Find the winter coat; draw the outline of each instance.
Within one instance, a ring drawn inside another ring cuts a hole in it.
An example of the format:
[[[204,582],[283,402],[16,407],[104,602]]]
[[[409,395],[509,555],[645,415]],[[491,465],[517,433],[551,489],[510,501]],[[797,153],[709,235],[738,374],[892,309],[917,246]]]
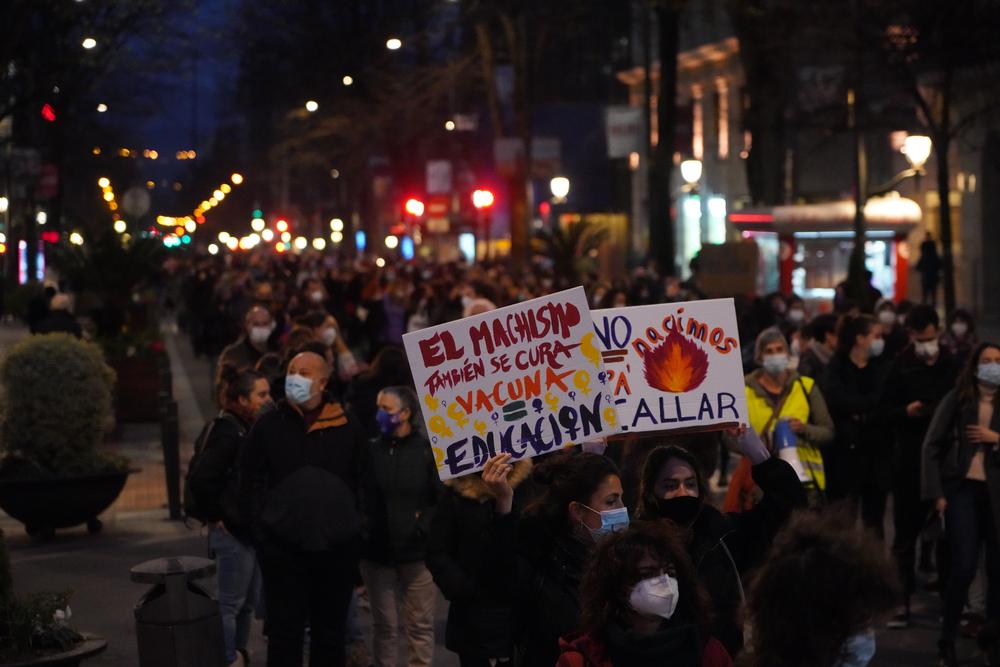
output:
[[[923,445],[922,498],[932,501],[942,497],[948,498],[956,492],[964,481],[974,455],[981,445],[984,451],[984,465],[993,518],[998,534],[1000,534],[1000,452],[996,446],[974,444],[969,441],[966,432],[966,426],[978,424],[978,404],[965,404],[959,399],[957,390],[952,390],[943,399],[935,412]],[[1000,432],[1000,409],[994,409],[990,427],[992,431]]]
[[[892,444],[891,431],[883,409],[883,396],[888,364],[877,358],[872,360],[863,368],[859,368],[849,359],[836,355],[831,361],[821,382],[821,387],[835,425],[835,442],[824,453],[830,495],[835,499],[867,485],[886,490],[890,490],[892,477]]]
[[[230,410],[223,416],[215,418],[194,468],[189,472],[188,483],[197,502],[199,518],[206,522],[222,521],[229,533],[241,540],[246,540],[250,537],[248,524],[240,515],[238,503],[239,486],[238,482],[239,460],[251,425]]]
[[[705,502],[689,530],[687,551],[695,567],[699,580],[708,592],[712,601],[714,619],[712,632],[731,654],[737,654],[743,642],[739,612],[744,596],[744,581],[747,574],[762,561],[775,537],[794,510],[806,507],[806,493],[793,468],[785,461],[773,457],[751,468],[752,479],[763,492],[762,500],[750,510],[736,514],[725,514]]]
[[[292,552],[320,552],[355,543],[360,534],[362,524],[357,498],[360,470],[366,442],[363,432],[352,415],[344,411],[339,402],[324,400],[314,421],[308,428],[301,410],[283,399],[274,409],[260,417],[249,434],[241,463],[240,505],[242,514],[249,519],[255,543],[277,546]]]
[[[947,350],[942,349],[935,363],[928,365],[925,360],[917,357],[912,346],[904,351],[893,365],[887,378],[884,407],[886,418],[892,426],[896,447],[896,463],[902,460],[920,462],[921,448],[936,408],[950,389],[954,387],[958,369],[952,356]],[[924,413],[914,417],[907,415],[906,407],[915,400],[924,403]]]
[[[645,665],[656,665],[660,667],[731,667],[733,663],[729,654],[719,641],[710,637],[705,641],[700,639],[696,626],[688,625],[662,631],[650,637],[637,638],[619,629],[607,632],[612,638],[599,637],[592,634],[579,634],[567,637],[560,641],[560,654],[556,667],[641,667]]]
[[[445,640],[446,647],[459,654],[489,658],[511,657],[513,652],[512,614],[514,573],[513,564],[498,563],[497,555],[509,553],[500,542],[503,534],[494,509],[494,498],[478,473],[446,481],[447,490],[442,495],[435,510],[427,545],[426,564],[444,597],[450,601]],[[529,476],[532,467],[530,459],[516,462],[508,480],[515,489]],[[515,504],[519,504],[519,495],[515,492]]]
[[[421,434],[415,431],[402,438],[381,436],[369,442],[363,467],[362,507],[365,520],[365,529],[363,533],[362,557],[384,565],[394,565],[422,561],[425,557],[426,543],[435,506],[442,489],[429,441]]]
[[[82,330],[80,324],[72,314],[65,310],[52,310],[38,323],[34,331],[35,334],[57,333],[57,332],[68,333],[78,338],[82,338]]]
[[[580,607],[579,586],[593,545],[583,543],[564,529],[554,536],[550,524],[540,518],[530,517],[517,518],[512,514],[503,519],[510,523],[517,522],[516,537],[512,534],[503,538],[504,544],[516,545],[518,570],[515,631],[518,650],[517,662],[522,667],[546,666],[553,665],[559,657],[559,639],[576,631],[580,623]]]

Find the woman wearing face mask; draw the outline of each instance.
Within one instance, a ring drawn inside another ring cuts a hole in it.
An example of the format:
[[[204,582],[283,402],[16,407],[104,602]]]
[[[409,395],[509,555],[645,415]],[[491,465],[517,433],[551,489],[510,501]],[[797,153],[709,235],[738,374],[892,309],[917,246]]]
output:
[[[424,561],[429,526],[441,487],[429,441],[421,432],[418,398],[412,388],[400,386],[386,388],[378,394],[376,420],[381,435],[371,442],[363,469],[362,511],[366,522],[363,540],[360,570],[368,591],[373,620],[373,656],[376,667],[397,666],[397,626],[402,625],[409,651],[407,665],[431,665],[434,648],[434,606],[437,590]]]
[[[898,589],[894,567],[886,557],[882,544],[868,533],[856,530],[854,516],[826,512],[822,514],[798,513],[777,537],[764,565],[757,571],[748,595],[748,619],[753,631],[747,651],[738,663],[743,667],[865,667],[876,654],[874,629],[894,606]]]
[[[226,365],[220,370],[222,411],[204,430],[190,466],[187,483],[191,498],[198,509],[193,514],[209,526],[209,545],[217,561],[220,613],[222,618],[227,664],[241,666],[247,663],[247,644],[261,585],[260,572],[247,527],[238,510],[237,466],[247,433],[259,414],[270,405],[268,381],[260,374],[251,370],[238,371],[235,367]]]
[[[359,364],[342,336],[339,324],[336,318],[324,311],[314,310],[296,320],[296,325],[309,328],[313,333],[315,339],[330,349],[332,364],[337,370],[338,377],[344,384],[360,371]]]
[[[709,593],[713,614],[713,633],[733,656],[739,651],[743,643],[739,614],[743,593],[742,576],[760,561],[774,536],[794,510],[806,506],[806,494],[794,469],[785,461],[771,456],[763,442],[752,429],[746,429],[734,435],[739,451],[750,461],[753,480],[763,494],[753,509],[737,514],[724,514],[708,503],[709,488],[694,457],[685,449],[675,446],[658,447],[650,453],[643,468],[637,516],[644,520],[661,519],[680,529],[687,552],[695,566],[697,577]]]
[[[818,448],[832,441],[834,435],[833,424],[822,393],[813,378],[803,377],[790,368],[790,357],[787,342],[779,329],[772,327],[760,333],[755,342],[755,361],[760,367],[745,377],[745,389],[750,425],[760,435],[771,450],[775,452],[775,429],[786,426],[796,437],[795,450],[801,465],[801,470],[797,470],[810,498],[810,506],[818,505],[826,487],[822,456]],[[743,457],[729,485],[723,509],[728,513],[749,510],[755,503],[759,491],[753,483],[748,459]]]
[[[977,567],[981,546],[986,545],[987,599],[987,616],[992,619],[1000,616],[1000,491],[1000,359],[1000,346],[984,342],[974,350],[953,391],[946,395],[936,410],[923,445],[922,497],[935,503],[936,510],[943,515],[950,557],[950,568],[944,590],[942,635],[939,644],[940,663],[949,667],[957,664],[954,644],[963,607]]]
[[[446,490],[438,501],[431,524],[426,553],[426,563],[443,595],[450,603],[446,628],[445,647],[458,654],[461,667],[482,667],[511,664],[514,656],[512,612],[514,597],[511,589],[514,569],[510,563],[497,563],[497,555],[510,551],[500,521],[521,503],[518,486],[531,475],[532,463],[529,459],[512,462],[510,455],[504,454],[489,459],[483,471],[445,481]]]
[[[963,366],[978,343],[974,318],[969,311],[960,308],[954,310],[947,319],[947,328],[943,333],[940,340],[942,347],[948,350]]]
[[[532,479],[542,491],[538,499],[529,505],[522,516],[513,511],[500,523],[506,537],[501,541],[509,545],[500,562],[518,562],[516,615],[519,620],[517,631],[518,665],[553,665],[559,654],[559,638],[577,629],[580,621],[580,604],[578,591],[586,560],[597,544],[611,534],[627,528],[629,519],[622,497],[623,491],[618,469],[612,461],[599,454],[575,452],[562,452],[546,457],[535,469]]]
[[[637,524],[624,531],[611,536],[599,545],[585,572],[580,592],[582,613],[581,632],[563,639],[557,667],[725,667],[733,664],[728,652],[711,634],[709,603],[693,571],[692,565],[675,533],[666,524],[646,522]]]
[[[834,500],[847,497],[860,507],[862,519],[867,527],[882,535],[887,496],[892,484],[892,468],[893,442],[883,396],[889,365],[884,358],[885,342],[882,336],[882,327],[873,317],[863,315],[855,318],[845,317],[838,332],[838,347],[820,383],[834,421],[836,437],[834,445],[824,451],[829,499]]]

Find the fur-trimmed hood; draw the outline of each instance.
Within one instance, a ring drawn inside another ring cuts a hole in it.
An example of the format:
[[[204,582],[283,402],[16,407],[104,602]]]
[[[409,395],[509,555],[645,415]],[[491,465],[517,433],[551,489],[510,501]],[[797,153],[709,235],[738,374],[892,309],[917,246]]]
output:
[[[482,478],[481,472],[478,472],[445,481],[444,484],[461,496],[468,499],[481,502],[494,497]],[[532,459],[522,459],[514,463],[509,478],[511,486],[516,489],[520,484],[530,476],[533,465]]]

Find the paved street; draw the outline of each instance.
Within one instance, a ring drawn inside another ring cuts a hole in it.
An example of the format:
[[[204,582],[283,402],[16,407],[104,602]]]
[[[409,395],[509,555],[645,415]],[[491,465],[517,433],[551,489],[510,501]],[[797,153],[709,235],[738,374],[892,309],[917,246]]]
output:
[[[167,519],[158,428],[156,424],[123,425],[108,446],[129,456],[143,471],[132,478],[121,497],[103,517],[105,528],[100,535],[88,535],[82,527],[58,532],[55,539],[46,543],[32,543],[17,523],[2,514],[0,520],[10,548],[16,590],[21,593],[43,590],[72,590],[74,618],[77,627],[109,638],[109,650],[92,664],[96,667],[132,667],[137,663],[132,607],[145,588],[129,581],[128,568],[151,558],[205,554],[205,539],[200,531]],[[195,359],[185,337],[170,334],[168,347],[174,373],[174,392],[182,424],[183,462],[190,456],[190,446],[206,414],[210,414],[211,369],[204,359]],[[913,627],[905,631],[880,631],[878,638],[878,653],[873,664],[882,667],[910,667],[935,664],[934,649],[938,629],[936,597],[923,592],[916,597]],[[440,598],[437,610],[437,648],[434,665],[457,665],[457,658],[443,647],[447,602]],[[24,334],[22,329],[7,325],[0,327],[0,352]],[[960,657],[971,659],[975,653],[974,643],[966,639],[959,644]],[[251,649],[260,656],[265,649],[260,633],[255,631]]]

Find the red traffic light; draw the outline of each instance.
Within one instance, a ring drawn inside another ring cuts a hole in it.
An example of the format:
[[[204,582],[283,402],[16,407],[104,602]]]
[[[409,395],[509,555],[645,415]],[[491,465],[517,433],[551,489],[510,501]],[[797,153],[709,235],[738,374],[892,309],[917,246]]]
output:
[[[490,190],[484,189],[474,190],[472,194],[472,202],[475,208],[479,209],[483,209],[492,207],[495,201],[494,195]]]
[[[56,119],[56,114],[54,109],[49,103],[45,103],[42,107],[40,113],[45,120],[49,122],[54,122]]]
[[[425,210],[425,205],[421,200],[414,198],[408,198],[404,205],[404,210],[409,214],[416,217],[419,217],[423,215]]]

